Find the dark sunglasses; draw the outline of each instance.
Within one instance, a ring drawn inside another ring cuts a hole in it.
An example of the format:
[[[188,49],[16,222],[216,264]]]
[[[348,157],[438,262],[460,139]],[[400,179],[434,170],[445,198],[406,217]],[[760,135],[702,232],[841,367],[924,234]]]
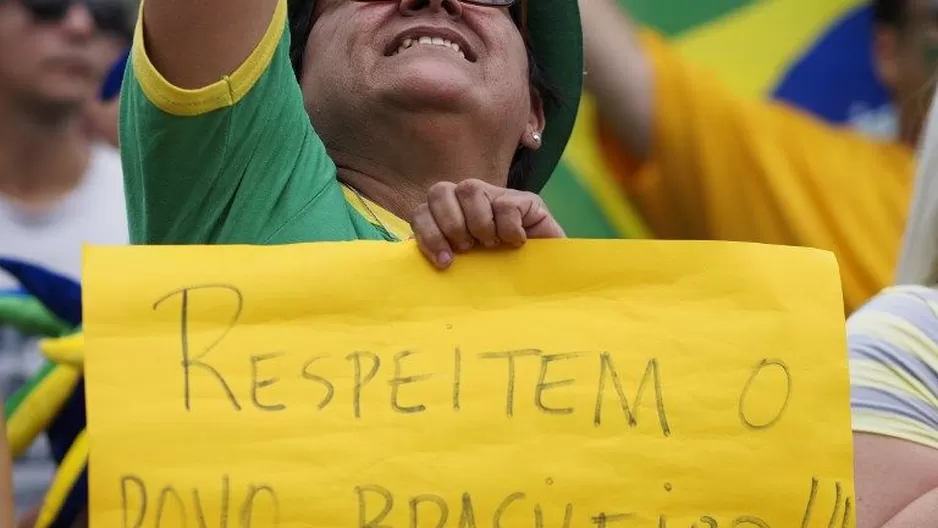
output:
[[[298,78],[302,68],[302,58],[305,48],[305,44],[312,26],[312,14],[315,0],[289,0],[288,4],[291,33],[291,47],[290,56]],[[460,3],[484,7],[509,8],[512,18],[521,31],[523,36],[527,39],[527,6],[528,0],[454,0]],[[400,0],[355,0],[363,2],[377,2],[398,1]],[[54,1],[52,0],[32,0],[36,1]]]
[[[36,21],[40,23],[57,23],[62,21],[75,3],[81,1],[89,10],[97,28],[101,31],[118,34],[126,38],[132,37],[128,14],[125,8],[114,0],[106,2],[98,0],[20,0],[22,5],[28,10]]]

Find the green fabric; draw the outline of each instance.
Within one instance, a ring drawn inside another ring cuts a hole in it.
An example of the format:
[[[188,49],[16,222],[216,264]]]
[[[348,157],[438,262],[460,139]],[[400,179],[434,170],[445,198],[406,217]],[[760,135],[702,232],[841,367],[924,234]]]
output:
[[[0,323],[11,326],[28,335],[55,337],[64,335],[70,331],[69,325],[57,317],[35,298],[28,295],[12,295],[8,296],[0,296]]]
[[[675,36],[689,30],[735,11],[766,0],[695,0],[691,1],[683,0],[618,0],[619,5],[626,9],[634,19],[642,23],[653,27],[666,36]]]
[[[250,92],[235,105],[192,117],[172,116],[148,101],[131,68],[127,69],[121,101],[120,133],[131,241],[138,244],[276,244],[363,239],[393,239],[390,235],[364,218],[346,201],[336,175],[336,168],[310,124],[288,55],[290,38],[286,29],[270,64]]]
[[[74,331],[68,325],[53,314],[37,299],[29,295],[17,295],[0,296],[0,324],[8,325],[28,335],[47,337],[58,337],[66,335]],[[4,401],[4,417],[11,418],[25,398],[56,368],[54,364],[46,362],[37,373],[32,376],[27,382]]]
[[[580,181],[567,165],[562,162],[555,171],[551,179],[540,193],[542,197],[548,205],[552,214],[564,229],[569,238],[596,238],[600,239],[621,238],[620,234],[607,219],[591,193]]]
[[[58,366],[53,363],[46,361],[37,373],[32,376],[27,382],[6,399],[4,403],[4,415],[7,421],[15,414],[22,403]]]

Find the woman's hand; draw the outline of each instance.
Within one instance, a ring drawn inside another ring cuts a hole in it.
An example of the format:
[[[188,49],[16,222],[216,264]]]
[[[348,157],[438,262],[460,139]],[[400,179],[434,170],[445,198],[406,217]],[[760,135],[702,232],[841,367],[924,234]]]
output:
[[[411,225],[421,250],[428,260],[442,270],[451,264],[455,253],[468,251],[480,245],[487,248],[505,247],[519,248],[530,238],[565,238],[565,232],[548,211],[544,202],[539,196],[533,193],[502,188],[476,179],[470,179],[459,183],[443,182],[435,184],[429,189],[427,202],[418,207],[414,215]]]

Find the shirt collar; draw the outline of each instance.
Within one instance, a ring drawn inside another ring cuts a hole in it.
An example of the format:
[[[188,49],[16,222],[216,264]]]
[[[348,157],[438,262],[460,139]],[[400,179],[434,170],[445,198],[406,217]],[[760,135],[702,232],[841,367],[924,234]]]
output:
[[[348,203],[361,215],[375,226],[386,231],[395,238],[402,241],[413,237],[413,233],[409,223],[400,218],[371,200],[354,191],[347,185],[342,186],[344,195]]]

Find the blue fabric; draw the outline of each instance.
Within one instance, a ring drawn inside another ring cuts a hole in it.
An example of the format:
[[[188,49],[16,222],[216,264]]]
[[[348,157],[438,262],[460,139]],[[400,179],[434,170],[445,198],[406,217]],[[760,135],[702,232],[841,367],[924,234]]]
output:
[[[86,427],[84,381],[82,377],[73,393],[47,431],[47,435],[54,458],[58,465],[62,462],[78,435]],[[83,511],[87,508],[89,495],[86,465],[81,475],[68,495],[51,528],[69,528]]]
[[[791,66],[774,91],[775,98],[811,112],[833,123],[842,124],[849,121],[852,112],[882,108],[890,103],[889,95],[879,80],[874,67],[871,39],[874,32],[872,10],[869,5],[864,5],[850,12],[830,28]]]
[[[121,89],[123,76],[129,59],[129,50],[122,55],[122,56],[112,67],[105,80],[100,93],[100,98],[103,102],[112,100],[118,96]]]
[[[0,268],[14,277],[22,287],[41,302],[50,311],[65,322],[76,327],[80,326],[82,318],[81,303],[81,289],[79,284],[71,279],[26,262],[0,257]]]

